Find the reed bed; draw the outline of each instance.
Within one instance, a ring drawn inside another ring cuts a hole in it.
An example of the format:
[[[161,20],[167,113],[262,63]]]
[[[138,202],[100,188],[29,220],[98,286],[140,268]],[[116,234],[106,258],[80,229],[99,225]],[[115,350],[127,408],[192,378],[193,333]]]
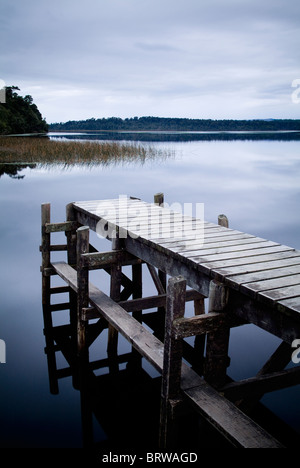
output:
[[[165,159],[171,156],[172,152],[156,148],[150,145],[144,145],[134,142],[125,143],[112,141],[108,142],[83,140],[79,141],[61,140],[51,140],[46,137],[0,137],[0,163],[32,163],[44,165],[51,165],[55,164],[67,166],[70,165],[107,165],[133,162],[142,164],[147,160]]]

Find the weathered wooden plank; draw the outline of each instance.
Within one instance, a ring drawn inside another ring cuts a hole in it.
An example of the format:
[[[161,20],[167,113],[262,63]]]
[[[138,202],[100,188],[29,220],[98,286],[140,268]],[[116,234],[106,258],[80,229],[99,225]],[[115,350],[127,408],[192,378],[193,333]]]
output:
[[[146,209],[140,212],[131,210],[121,210],[114,210],[114,209],[110,211],[96,212],[90,211],[92,212],[100,217],[103,217],[112,220],[117,220],[121,222],[132,222],[133,220],[137,220],[143,222],[152,221],[156,224],[163,224],[164,220],[165,222],[172,221],[174,222],[179,221],[186,222],[190,222],[194,221],[199,223],[198,219],[193,217],[180,214],[175,212],[159,211],[151,209],[151,210]]]
[[[226,326],[231,326],[232,321],[226,314],[214,312],[210,312],[210,313],[187,318],[181,318],[174,321],[173,325],[175,336],[177,339],[181,337],[183,338],[196,335],[199,335],[215,331]]]
[[[291,267],[281,268],[266,270],[259,271],[251,273],[247,273],[242,275],[236,275],[230,276],[225,278],[225,283],[229,286],[235,289],[240,289],[242,285],[246,285],[249,283],[253,283],[255,284],[260,282],[262,289],[264,286],[261,282],[268,280],[284,278],[298,273],[300,274],[300,265],[295,265],[297,266]],[[260,288],[258,285],[258,291]]]
[[[199,235],[190,239],[184,238],[180,240],[176,240],[172,239],[167,241],[159,242],[159,244],[166,247],[171,249],[190,250],[195,246],[196,247],[201,241],[201,245],[207,246],[208,244],[221,242],[225,243],[229,242],[247,240],[256,239],[256,237],[251,235],[243,234],[231,234],[230,232],[226,235],[221,235],[217,233],[207,233],[204,228],[204,235]]]
[[[256,244],[262,245],[262,243],[263,239],[253,237],[249,239],[230,240],[221,242],[203,242],[202,244],[199,242],[193,245],[189,245],[181,246],[183,245],[169,247],[169,249],[175,252],[182,252],[186,255],[190,256],[190,254],[197,250],[197,256],[200,250],[207,251],[209,255],[211,250],[213,250],[213,253],[227,251],[237,251],[249,249],[256,248]],[[265,246],[266,241],[263,242]]]
[[[221,233],[209,231],[204,228],[204,233],[199,232],[195,234],[185,235],[180,239],[157,239],[157,243],[162,246],[168,248],[179,248],[186,249],[200,243],[204,245],[208,244],[212,242],[225,242],[228,240],[235,240],[255,238],[255,236],[251,236],[246,234],[231,234],[231,231],[225,235]],[[155,241],[155,239],[152,240]]]
[[[234,253],[241,253],[238,255],[243,256],[243,251],[249,252],[255,256],[255,250],[259,249],[263,249],[277,247],[281,247],[280,244],[270,241],[266,241],[264,240],[256,243],[247,244],[228,246],[230,247],[222,247],[218,248],[218,247],[214,248],[210,245],[204,246],[199,250],[195,251],[185,251],[181,254],[189,258],[198,257],[206,257],[212,255],[218,255]]]
[[[271,254],[279,254],[287,252],[294,252],[294,249],[284,246],[278,245],[273,247],[264,247],[241,251],[235,251],[231,252],[207,255],[203,254],[203,256],[195,255],[183,255],[187,258],[199,263],[207,263],[206,267],[210,268],[210,266],[214,261],[216,270],[218,268],[223,260],[233,260],[233,258],[236,262],[239,258],[244,264],[248,261],[248,257],[256,257],[249,260],[250,263],[252,261],[257,262],[259,261],[264,262],[264,256]]]
[[[258,294],[264,293],[266,295],[271,295],[270,297],[277,297],[277,291],[280,299],[283,290],[285,291],[284,294],[292,292],[293,296],[288,296],[291,297],[300,295],[300,274],[296,275],[291,275],[282,277],[269,279],[243,284],[240,287],[241,292],[245,291],[249,295],[253,295],[254,297]]]
[[[122,301],[119,302],[119,305],[124,308],[128,312],[134,312],[140,310],[145,310],[160,307],[165,307],[166,303],[166,294],[160,294],[160,295],[134,299],[130,300]],[[192,301],[196,301],[203,297],[197,291],[191,290],[186,290],[186,302]]]
[[[155,230],[150,227],[144,231],[139,232],[140,237],[153,240],[154,242],[162,244],[169,240],[169,241],[173,241],[179,239],[185,240],[190,238],[195,239],[203,237],[204,239],[205,230],[205,226],[201,223],[187,223],[181,222],[177,225],[176,229],[172,229],[172,226],[168,226]],[[175,231],[175,235],[169,235]],[[178,232],[176,232],[177,228]]]
[[[298,297],[300,296],[300,289],[299,285],[294,285],[296,286],[289,286],[276,289],[267,291],[259,292],[257,295],[258,300],[262,302],[270,304],[286,299]]]
[[[45,228],[47,233],[61,232],[65,232],[73,230],[76,230],[78,227],[78,222],[76,221],[65,221],[67,222],[57,223],[47,223],[45,224]]]
[[[291,250],[263,255],[256,255],[248,257],[234,258],[211,262],[207,262],[206,266],[211,269],[212,274],[217,280],[217,275],[222,281],[226,276],[236,272],[240,274],[243,273],[248,273],[248,271],[259,271],[263,269],[265,264],[268,267],[272,268],[274,262],[280,261],[287,262],[287,266],[291,262],[299,262],[300,258],[299,252],[292,249]]]
[[[296,385],[300,383],[300,367],[298,367],[289,369],[253,377],[237,382],[233,382],[228,384],[222,388],[222,391],[229,400],[236,400],[250,396],[259,395]]]
[[[239,284],[258,280],[266,277],[267,280],[272,274],[274,277],[285,276],[285,271],[294,273],[295,272],[300,271],[300,256],[298,257],[292,257],[280,260],[276,260],[243,265],[238,265],[231,267],[227,267],[214,270],[214,274],[219,274],[220,278],[232,286],[239,285]]]
[[[104,268],[107,266],[118,263],[122,265],[130,265],[138,263],[142,263],[140,259],[137,258],[131,254],[122,250],[115,250],[117,251],[99,252],[94,252],[82,255],[82,259],[83,263],[87,268],[92,269]]]
[[[221,433],[237,448],[282,448],[282,445],[256,424],[236,407],[226,399],[221,399],[217,391],[203,381],[199,386],[185,390],[185,394],[196,411],[197,411],[206,419],[211,422],[216,429]]]
[[[296,312],[300,312],[300,295],[292,298],[280,300],[277,304],[278,310],[282,310],[284,313],[288,308],[288,310]]]

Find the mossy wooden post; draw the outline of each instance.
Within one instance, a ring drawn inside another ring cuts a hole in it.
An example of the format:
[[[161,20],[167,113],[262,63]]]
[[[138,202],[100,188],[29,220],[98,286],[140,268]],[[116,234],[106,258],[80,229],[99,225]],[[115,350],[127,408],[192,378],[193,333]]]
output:
[[[73,349],[76,353],[77,339],[77,296],[75,292],[71,288],[69,292],[70,312],[71,338],[73,345]],[[66,231],[65,233],[67,241],[67,259],[69,264],[73,266],[77,265],[77,237],[76,230],[72,230],[70,231]],[[66,206],[66,221],[76,221],[76,215],[72,202]]]
[[[223,214],[220,214],[218,217],[218,225],[228,228],[229,228],[229,222],[227,216]]]
[[[58,387],[57,372],[54,342],[51,334],[53,326],[51,309],[50,305],[51,299],[51,277],[47,272],[51,265],[50,261],[51,261],[50,253],[51,249],[51,234],[46,231],[46,224],[50,223],[51,217],[51,207],[50,203],[45,203],[41,205],[41,241],[42,263],[41,270],[42,268],[42,301],[44,325],[44,329],[46,345],[46,350],[48,365],[50,392],[57,395],[59,391]]]
[[[224,385],[226,381],[227,368],[229,364],[228,350],[229,344],[230,328],[225,326],[221,329],[207,334],[205,369],[204,377],[213,387],[218,388]],[[215,281],[211,281],[209,293],[209,312],[223,312],[228,302],[228,290],[224,285]]]
[[[207,334],[206,355],[204,377],[210,384],[216,388],[220,388],[225,384],[226,380],[227,367],[229,366],[230,361],[228,354],[230,332],[230,328],[226,327],[215,332]],[[209,291],[209,312],[223,312],[227,305],[228,299],[228,290],[224,284],[219,283],[216,281],[211,281]],[[229,222],[227,216],[223,214],[218,216],[218,225],[228,228],[229,226]]]
[[[181,276],[170,278],[168,283],[167,292],[166,317],[165,328],[164,353],[164,359],[162,377],[161,400],[160,421],[159,444],[160,448],[166,448],[174,444],[175,434],[175,423],[172,414],[172,408],[180,398],[181,369],[182,363],[182,338],[176,339],[173,326],[174,320],[184,317],[185,308],[186,288],[186,280]]]
[[[87,366],[89,357],[86,336],[87,322],[83,318],[83,309],[88,308],[89,302],[89,291],[88,287],[89,275],[88,268],[83,265],[82,254],[89,253],[89,229],[86,225],[77,229],[77,284],[78,288],[77,295],[77,353],[79,368],[79,377],[83,376]]]
[[[109,323],[108,332],[108,339],[107,352],[109,360],[109,366],[110,372],[118,372],[118,331]],[[122,268],[120,263],[116,263],[111,265],[110,297],[116,302],[119,302],[121,297]],[[120,245],[119,232],[117,230],[113,239],[112,240],[112,250],[120,250]]]
[[[160,326],[161,332],[158,329],[157,336],[158,338],[162,340],[163,338],[164,333],[163,328],[165,321],[165,307],[159,307],[158,310],[158,316],[160,317],[159,321],[162,325]],[[166,292],[167,284],[167,277],[166,273],[160,270],[158,270],[158,276],[162,286],[164,290],[160,293],[164,293]],[[163,207],[164,205],[164,194],[160,192],[154,195],[154,203],[158,206]]]

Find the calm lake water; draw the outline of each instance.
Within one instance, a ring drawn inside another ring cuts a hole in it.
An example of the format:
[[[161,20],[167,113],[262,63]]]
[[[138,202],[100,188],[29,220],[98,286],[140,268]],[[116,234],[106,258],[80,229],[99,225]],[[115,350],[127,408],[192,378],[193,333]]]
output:
[[[230,220],[230,227],[300,249],[300,219],[299,214],[300,192],[300,168],[299,139],[250,138],[238,139],[202,139],[185,136],[178,142],[173,135],[163,138],[121,135],[122,139],[140,140],[147,145],[150,139],[152,147],[168,150],[167,157],[140,162],[88,167],[76,166],[66,168],[58,166],[42,166],[19,168],[18,178],[3,174],[0,179],[1,234],[1,293],[0,338],[6,342],[6,364],[0,364],[0,447],[82,447],[80,399],[79,392],[73,389],[70,376],[59,381],[59,395],[50,395],[45,345],[41,301],[40,246],[40,205],[45,202],[51,202],[53,222],[65,220],[65,207],[70,201],[95,199],[116,198],[120,195],[135,196],[151,202],[155,193],[164,192],[167,203],[204,203],[206,221],[216,222],[218,214],[225,213]],[[278,339],[252,326],[246,326],[232,331],[230,352],[232,362],[229,373],[232,378],[239,379],[255,375],[279,344]],[[299,386],[292,389],[272,393],[264,397],[262,402],[300,433]],[[99,427],[96,435],[99,440],[106,440],[106,433]]]

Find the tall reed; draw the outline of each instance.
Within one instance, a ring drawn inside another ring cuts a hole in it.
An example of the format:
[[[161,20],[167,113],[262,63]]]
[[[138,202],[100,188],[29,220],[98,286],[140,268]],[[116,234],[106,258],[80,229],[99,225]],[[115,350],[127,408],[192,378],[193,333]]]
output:
[[[144,145],[134,142],[125,142],[127,143],[108,141],[110,142],[84,140],[78,141],[73,141],[51,140],[47,138],[23,137],[0,137],[0,163],[24,163],[55,164],[72,165],[77,164],[92,165],[96,164],[105,165],[117,164],[121,162],[138,162],[143,163],[147,160],[152,159],[164,159],[170,157],[172,152],[156,148],[150,145]]]

